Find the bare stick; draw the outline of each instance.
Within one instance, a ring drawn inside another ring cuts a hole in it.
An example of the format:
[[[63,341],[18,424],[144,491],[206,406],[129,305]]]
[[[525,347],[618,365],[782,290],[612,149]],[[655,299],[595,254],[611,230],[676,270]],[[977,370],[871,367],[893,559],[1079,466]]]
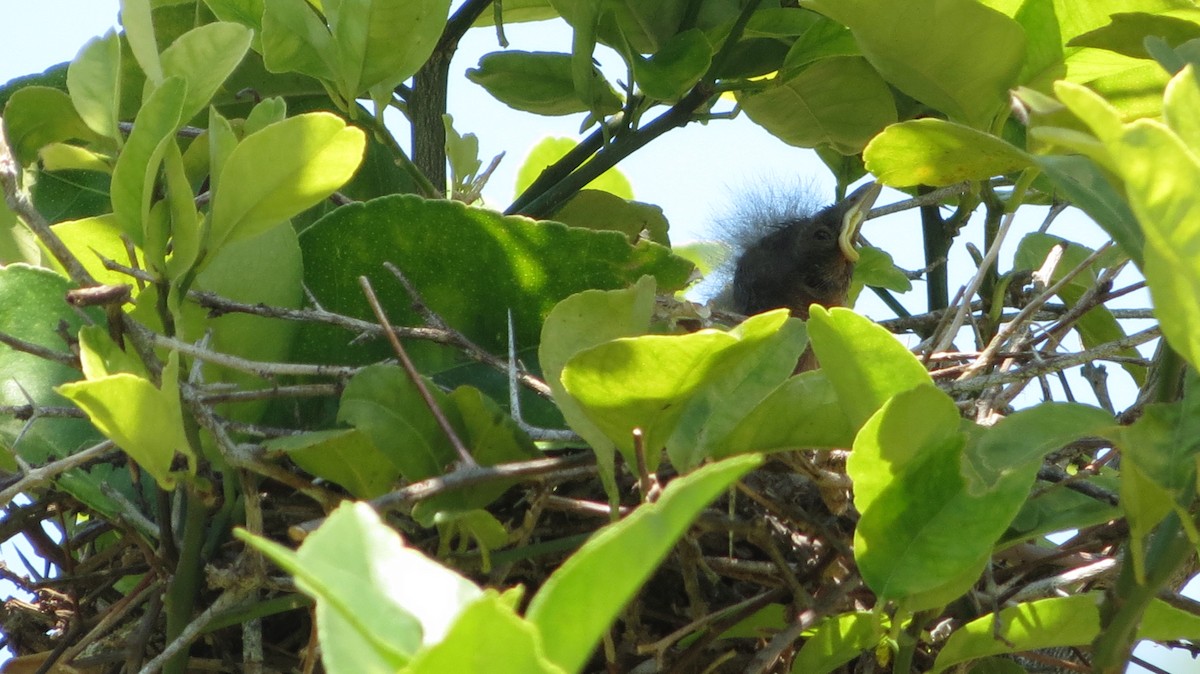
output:
[[[477,464],[453,428],[432,396],[422,377],[415,367],[391,325],[368,279],[364,276],[359,276],[359,282],[370,305],[400,361],[402,366],[431,412],[439,426],[450,441],[463,465],[476,468]]]
[[[931,351],[947,351],[964,321],[972,299],[976,295],[984,280],[987,271],[995,262],[998,256],[1000,248],[1015,217],[1015,211],[1005,216],[992,243],[980,264],[977,272],[971,280],[951,323],[941,337],[931,349]]]
[[[1080,273],[1106,252],[1111,243],[1107,243],[1098,249],[1022,309],[1015,319],[1007,324],[996,335],[981,353],[979,358],[967,368],[959,378],[960,381],[968,379],[990,365],[996,354],[1015,332],[1036,314],[1043,304],[1056,294]]]
[[[114,449],[114,444],[107,440],[64,458],[27,471],[16,483],[0,492],[0,507],[6,506],[16,495],[33,489],[53,479],[62,473],[85,464],[104,455]]]
[[[569,456],[537,459],[527,461],[459,469],[449,474],[420,481],[371,500],[367,502],[379,512],[410,505],[446,493],[481,485],[531,479],[540,480],[551,476],[563,479],[580,475],[593,475],[596,470],[594,454],[587,452]],[[317,519],[294,526],[289,529],[289,537],[298,542],[317,528],[325,520]]]

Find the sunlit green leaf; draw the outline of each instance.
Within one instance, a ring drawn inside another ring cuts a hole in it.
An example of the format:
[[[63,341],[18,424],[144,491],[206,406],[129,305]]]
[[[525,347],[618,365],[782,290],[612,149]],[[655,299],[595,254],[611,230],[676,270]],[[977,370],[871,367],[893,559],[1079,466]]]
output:
[[[788,144],[800,147],[830,146],[844,154],[853,154],[862,150],[873,136],[897,118],[892,93],[875,70],[860,57],[838,56],[820,60],[775,82],[764,90],[738,94],[738,101],[751,119]]]
[[[309,113],[287,119],[244,138],[231,153],[221,172],[221,188],[214,196],[209,247],[216,248],[225,242],[251,237],[299,213],[326,198],[351,178],[361,161],[365,146],[365,134],[335,115],[327,113]]]
[[[413,76],[434,50],[450,11],[450,0],[325,0],[322,4],[333,38],[333,49],[337,56],[337,75],[343,96],[349,100],[379,84],[394,86]]]
[[[872,649],[884,636],[880,615],[871,612],[859,611],[828,618],[820,622],[815,626],[792,662],[791,674],[824,674],[835,670],[863,652]]]
[[[150,0],[120,0],[120,15],[126,41],[142,71],[150,82],[161,85],[165,78],[159,55],[152,12],[152,4]]]
[[[1045,455],[1061,448],[1069,442],[1085,437],[1102,435],[1115,425],[1115,421],[1109,413],[1099,408],[1075,403],[1060,403],[1048,402],[1013,413],[995,424],[975,442],[969,444],[963,455],[963,474],[967,478],[971,494],[980,494],[995,487],[1007,477],[1018,471],[1027,471],[1030,466],[1039,467]]]
[[[404,544],[398,534],[382,522],[366,503],[347,503],[341,506],[294,552],[274,542],[239,531],[239,536],[296,577],[297,587],[317,600],[317,628],[322,644],[322,660],[328,672],[394,673],[407,663],[421,647],[441,643],[464,608],[484,595],[473,583]]]
[[[111,193],[113,211],[122,230],[139,246],[145,239],[145,231],[149,218],[154,186],[166,144],[173,141],[173,135],[182,121],[181,114],[187,91],[186,83],[180,78],[172,77],[163,82],[147,99],[138,114],[123,150],[113,170]]]
[[[855,432],[841,407],[837,394],[821,370],[802,373],[787,380],[752,410],[714,450],[713,455],[718,458],[741,453],[808,448],[849,448],[853,443]]]
[[[807,326],[813,348],[827,376],[837,393],[847,417],[854,428],[858,427],[891,397],[901,392],[932,381],[924,367],[889,331],[846,309],[825,310],[814,306]]]
[[[177,353],[172,353],[162,371],[162,387],[157,387],[145,378],[126,373],[113,374],[94,380],[61,384],[56,390],[83,410],[94,425],[149,473],[165,489],[171,489],[175,483],[174,461],[177,454],[187,457],[189,470],[195,470],[195,459],[185,433],[178,387],[179,366]]]
[[[955,631],[937,656],[933,672],[941,672],[956,664],[987,656],[1059,646],[1085,645],[1090,643],[1100,631],[1099,596],[1095,593],[1043,599],[1002,609],[998,620],[990,614],[977,619]]]
[[[194,28],[178,38],[161,53],[164,77],[179,76],[187,82],[187,94],[181,118],[186,121],[201,112],[216,92],[242,60],[249,48],[252,32],[242,25],[226,22],[215,22]]]
[[[15,157],[22,166],[35,162],[39,148],[51,143],[76,139],[89,140],[95,136],[73,107],[70,97],[62,91],[46,87],[30,86],[18,90],[9,99],[3,110],[4,131]]]
[[[784,310],[754,316],[730,332],[707,330],[680,336],[653,335],[620,339],[594,347],[571,357],[563,371],[563,386],[583,407],[586,414],[617,446],[631,465],[637,465],[632,432],[639,428],[644,435],[645,462],[653,471],[659,449],[665,446],[675,466],[685,469],[699,464],[739,421],[790,374],[804,346],[802,324],[789,318]]]
[[[1032,159],[1028,154],[997,137],[960,124],[932,118],[895,123],[873,139],[864,152],[866,167],[882,183],[896,187],[909,187],[917,185],[943,186],[965,181],[977,181],[1022,170],[1032,164]]]
[[[982,129],[1007,105],[1008,91],[1015,83],[1025,57],[1025,37],[1020,25],[1008,17],[973,0],[937,0],[915,3],[895,3],[888,0],[814,0],[808,6],[850,27],[864,55],[886,80],[910,96],[948,114],[951,119]]]
[[[386,493],[399,473],[389,460],[378,450],[362,432],[356,429],[317,431],[269,440],[264,446],[269,451],[285,453],[293,462],[307,472],[345,487],[356,498],[373,498]]]
[[[579,403],[563,386],[561,374],[568,360],[577,353],[615,339],[643,334],[648,331],[654,307],[655,283],[653,277],[645,276],[630,288],[609,291],[587,290],[570,296],[558,303],[547,315],[542,330],[538,358],[556,403],[570,427],[588,442],[597,455],[603,474],[610,478],[613,470],[616,445],[605,433],[603,429],[590,420]]]
[[[747,456],[730,459],[703,467],[670,483],[657,502],[642,506],[623,520],[602,529],[571,557],[554,571],[531,601],[525,617],[543,634],[546,653],[550,660],[567,671],[579,671],[615,618],[669,552],[700,510],[745,473],[761,463],[761,457]],[[622,573],[612,574],[612,569],[620,569]]]
[[[546,137],[532,148],[518,171],[515,189],[515,194],[520,194],[534,182],[544,170],[565,155],[575,147],[576,141],[568,138]],[[634,200],[634,195],[629,181],[617,168],[610,168],[584,187],[605,191],[627,200]]]
[[[308,3],[295,0],[264,0],[264,11],[262,15],[262,47],[264,64],[269,71],[277,73],[293,71],[331,81],[335,75],[335,59],[333,41],[328,28]]]
[[[540,633],[528,622],[522,619],[492,590],[488,590],[483,597],[464,608],[447,633],[444,640],[419,654],[405,671],[408,674],[443,674],[449,672],[487,672],[491,674],[564,674],[564,670],[550,663],[545,656]]]
[[[115,31],[109,31],[105,36],[94,38],[85,44],[69,67],[67,74],[67,84],[74,107],[88,127],[97,134],[120,142],[122,138],[118,126],[120,95],[121,52],[120,40]]]

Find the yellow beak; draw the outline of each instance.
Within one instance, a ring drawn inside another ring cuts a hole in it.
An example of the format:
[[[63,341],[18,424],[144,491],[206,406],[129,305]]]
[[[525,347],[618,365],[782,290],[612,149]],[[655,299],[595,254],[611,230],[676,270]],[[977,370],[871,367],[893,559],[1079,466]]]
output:
[[[841,229],[838,239],[838,245],[846,259],[852,262],[858,262],[859,254],[854,244],[860,228],[871,208],[881,192],[882,186],[874,182],[863,186],[847,197],[848,206],[844,215]]]

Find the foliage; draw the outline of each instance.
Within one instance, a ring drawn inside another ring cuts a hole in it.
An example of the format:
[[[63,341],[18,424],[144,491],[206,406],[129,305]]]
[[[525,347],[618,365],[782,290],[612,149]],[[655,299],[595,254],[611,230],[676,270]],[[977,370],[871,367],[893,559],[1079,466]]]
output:
[[[9,646],[35,667],[117,654],[127,670],[187,672],[192,658],[210,658],[232,672],[322,666],[329,672],[826,671],[869,666],[900,671],[1013,670],[1015,654],[1081,646],[1095,671],[1122,672],[1136,640],[1200,640],[1200,611],[1176,594],[1193,569],[1200,391],[1200,207],[1191,192],[1200,181],[1200,16],[1191,5],[1150,0],[1082,6],[1062,0],[778,3],[767,0],[506,0],[419,0],[123,0],[123,30],[90,40],[71,64],[5,86],[0,171],[6,206],[0,220],[0,502],[6,504],[5,538],[24,534],[65,581],[53,596],[3,614]],[[854,283],[882,295],[898,316],[875,322],[847,308],[814,308],[806,325],[782,311],[739,317],[685,300],[699,251],[673,250],[661,210],[635,201],[617,163],[672,128],[742,112],[785,143],[817,149],[844,191],[865,174],[914,195],[926,250],[925,299],[885,251],[864,247]],[[466,30],[490,31],[526,19],[566,22],[574,36],[570,53],[506,49],[486,56],[463,77],[511,107],[539,115],[583,114],[586,137],[544,141],[525,162],[518,195],[503,214],[473,205],[486,178],[475,135],[456,132],[445,101],[450,58]],[[999,255],[1015,214],[1046,203],[1081,208],[1113,239],[1094,251],[1062,231],[1025,236],[1009,260]],[[984,255],[954,301],[944,261],[974,211],[985,219]],[[1113,282],[1128,264],[1146,280],[1153,310],[1119,310]],[[1119,363],[1138,388],[1136,400],[1118,414],[1098,374],[1104,361]],[[414,137],[407,153],[381,120],[386,107],[402,111]],[[628,69],[619,82],[593,64],[599,44],[615,50]],[[1075,402],[1066,372],[1083,365],[1098,405]],[[1015,410],[1014,399],[1036,379],[1044,401]],[[807,348],[822,368],[793,372]],[[271,576],[264,555],[293,577],[285,584]],[[1154,324],[1127,336],[1128,316]],[[1162,336],[1152,359],[1136,348]]]

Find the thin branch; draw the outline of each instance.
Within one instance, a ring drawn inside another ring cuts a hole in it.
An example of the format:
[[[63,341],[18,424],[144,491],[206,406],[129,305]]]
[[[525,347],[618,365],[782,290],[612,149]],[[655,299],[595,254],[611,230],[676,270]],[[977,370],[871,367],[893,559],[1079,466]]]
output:
[[[1044,303],[1056,295],[1079,274],[1087,268],[1097,259],[1108,250],[1111,243],[1106,243],[1090,255],[1082,262],[1049,287],[1040,295],[1023,308],[1016,318],[1008,323],[1000,330],[983,351],[978,359],[967,368],[959,379],[964,380],[970,378],[990,365],[999,349],[1028,321],[1032,318]],[[1005,232],[1011,219],[1006,218],[1004,228]],[[989,250],[989,255],[998,247],[993,245],[993,250]],[[997,235],[997,244],[1003,236]]]
[[[335,377],[341,379],[349,378],[362,369],[358,367],[312,364],[254,361],[231,355],[204,349],[183,341],[154,333],[144,328],[140,328],[150,343],[155,346],[169,349],[217,365],[252,374],[264,379],[287,375]]]
[[[81,451],[61,459],[27,471],[16,483],[0,492],[0,507],[7,505],[18,494],[32,490],[48,482],[64,472],[83,465],[106,454],[114,449],[115,445],[110,441],[106,440]]]
[[[1096,360],[1106,360],[1126,349],[1148,342],[1161,336],[1161,331],[1157,325],[1141,332],[1079,352],[1050,358],[1040,363],[1017,370],[994,374],[977,376],[967,379],[962,379],[942,386],[943,390],[953,394],[982,390],[994,386],[1023,381],[1042,375]]]
[[[15,350],[30,354],[47,361],[55,362],[76,370],[81,369],[81,365],[77,356],[60,352],[14,336],[4,332],[0,332],[0,343],[5,345]]]
[[[963,294],[963,300],[959,304],[952,320],[940,339],[929,351],[935,352],[948,350],[964,321],[972,298],[977,294],[987,275],[987,271],[995,262],[998,256],[1000,248],[1015,217],[1015,211],[1005,216],[998,231],[996,236],[980,264],[976,273],[971,280]]]
[[[434,477],[414,483],[369,501],[370,505],[380,512],[411,505],[442,494],[487,484],[493,484],[524,480],[542,480],[550,477],[565,478],[583,474],[595,474],[595,455],[588,451],[569,456],[546,458],[488,466],[460,468],[446,475]],[[295,541],[301,541],[324,522],[323,518],[293,526],[289,530],[289,536]]]
[[[399,359],[402,366],[441,429],[448,439],[464,465],[474,468],[477,464],[433,397],[423,378],[414,365],[396,334],[391,328],[391,324],[368,279],[364,276],[360,276],[359,281],[368,302]]]

